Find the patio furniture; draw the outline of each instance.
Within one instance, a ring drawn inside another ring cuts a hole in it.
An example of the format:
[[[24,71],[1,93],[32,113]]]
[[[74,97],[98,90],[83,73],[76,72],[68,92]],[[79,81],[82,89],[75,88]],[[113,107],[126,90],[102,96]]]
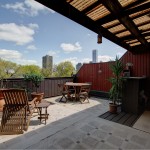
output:
[[[88,100],[89,96],[89,93],[91,88],[91,84],[87,85],[82,85],[80,89],[79,96],[81,104],[82,103],[86,100],[89,102],[89,98]]]
[[[0,134],[22,134],[23,132],[23,130],[27,130],[30,122],[31,117],[34,111],[35,105],[36,104],[34,104],[37,98],[34,98],[29,104],[28,101],[28,97],[26,91],[23,89],[3,89],[2,92],[4,97],[5,103],[3,110],[3,112],[0,129]]]
[[[47,111],[48,106],[49,108],[50,102],[43,100],[42,101],[42,102],[37,105],[36,108],[40,109],[39,110],[39,115],[38,119],[40,119],[40,124],[41,122],[41,120],[44,119],[45,121],[45,126],[46,124],[46,120],[48,119],[48,115],[49,115],[47,112]],[[42,109],[45,109],[45,112],[43,113],[42,114]]]
[[[81,90],[81,87],[84,86],[89,86],[92,84],[88,83],[75,83],[71,82],[67,82],[64,84],[68,87],[69,86],[73,86],[75,90],[74,97],[75,95],[75,100],[80,100],[80,98],[79,94]]]
[[[70,92],[68,86],[65,85],[67,84],[62,83],[58,83],[58,86],[62,95],[62,96],[59,101],[60,102],[67,102],[70,97],[71,99],[71,90]],[[63,98],[65,98],[65,101],[63,101]]]

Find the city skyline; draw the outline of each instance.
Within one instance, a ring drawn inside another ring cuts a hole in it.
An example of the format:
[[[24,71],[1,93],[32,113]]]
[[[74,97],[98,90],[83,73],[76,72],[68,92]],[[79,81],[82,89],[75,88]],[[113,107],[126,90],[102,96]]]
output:
[[[47,8],[33,0],[9,0],[5,1],[0,1],[0,37],[0,58],[24,65],[29,64],[34,64],[42,67],[42,56],[48,55],[53,56],[53,61],[55,65],[63,61],[71,61],[75,67],[78,62],[85,63],[92,61],[91,54],[93,49],[97,49],[100,55],[98,55],[98,60],[104,61],[108,61],[111,59],[115,59],[116,54],[117,55],[121,56],[127,51],[119,46],[109,41],[103,37],[102,43],[97,45],[97,34],[63,16],[52,10]]]

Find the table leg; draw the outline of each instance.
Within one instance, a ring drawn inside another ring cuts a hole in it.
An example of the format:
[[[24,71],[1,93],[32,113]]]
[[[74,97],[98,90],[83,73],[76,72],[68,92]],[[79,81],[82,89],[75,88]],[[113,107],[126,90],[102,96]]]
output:
[[[47,106],[45,109],[45,125],[46,125],[47,113]]]
[[[41,124],[42,114],[42,108],[39,108],[40,114],[40,122]]]

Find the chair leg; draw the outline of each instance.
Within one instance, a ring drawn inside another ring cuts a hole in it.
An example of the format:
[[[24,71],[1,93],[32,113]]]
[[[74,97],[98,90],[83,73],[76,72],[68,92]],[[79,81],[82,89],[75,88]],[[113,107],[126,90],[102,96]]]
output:
[[[90,103],[89,100],[88,96],[87,99],[89,104]]]
[[[62,102],[63,97],[63,95],[59,101],[60,102]]]
[[[64,94],[64,98],[66,99],[65,104],[68,100],[68,99]]]
[[[68,100],[68,98],[64,95],[62,95],[61,100],[60,98],[59,102],[65,102],[65,104]],[[65,100],[67,101],[62,101],[63,98],[67,99]]]

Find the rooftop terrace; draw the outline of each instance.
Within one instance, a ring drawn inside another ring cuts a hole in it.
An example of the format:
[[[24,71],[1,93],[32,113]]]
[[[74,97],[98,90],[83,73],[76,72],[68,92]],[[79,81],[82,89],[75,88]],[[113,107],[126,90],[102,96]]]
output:
[[[47,125],[41,124],[36,115],[32,119],[28,131],[21,135],[6,135],[0,136],[0,149],[51,149],[109,149],[150,149],[150,126],[146,126],[149,124],[144,124],[149,131],[147,132],[136,129],[138,126],[129,127],[103,119],[99,118],[98,116],[104,113],[108,110],[108,105],[109,101],[103,99],[91,97],[90,99],[90,103],[86,103],[82,104],[78,102],[59,103],[60,96],[56,97],[50,98],[45,99],[53,103],[48,107],[49,117],[47,121]]]

